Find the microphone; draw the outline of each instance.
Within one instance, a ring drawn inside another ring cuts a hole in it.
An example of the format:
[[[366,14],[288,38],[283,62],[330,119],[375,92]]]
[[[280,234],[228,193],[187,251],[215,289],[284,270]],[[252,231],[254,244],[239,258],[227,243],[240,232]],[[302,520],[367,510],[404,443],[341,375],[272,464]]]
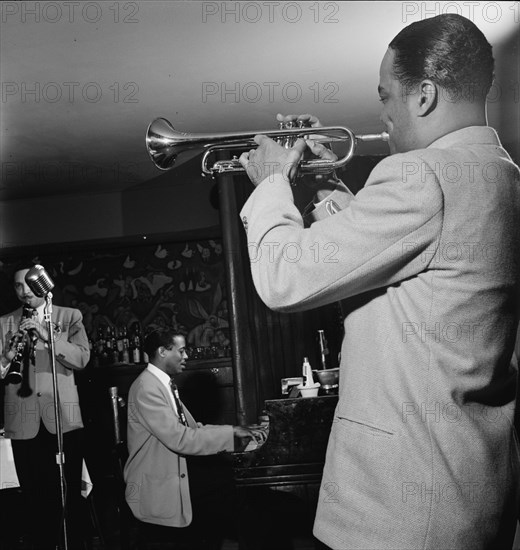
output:
[[[43,266],[37,264],[30,268],[25,276],[25,281],[35,296],[40,297],[46,296],[55,286],[51,278]]]

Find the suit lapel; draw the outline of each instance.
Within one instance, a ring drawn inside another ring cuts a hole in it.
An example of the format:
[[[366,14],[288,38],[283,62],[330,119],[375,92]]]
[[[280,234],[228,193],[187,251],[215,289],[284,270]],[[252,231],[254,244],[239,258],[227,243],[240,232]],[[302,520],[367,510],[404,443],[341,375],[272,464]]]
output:
[[[143,373],[147,378],[150,384],[153,385],[159,389],[178,417],[173,397],[171,393],[157,377],[151,372],[146,369]],[[198,428],[197,422],[193,417],[183,401],[181,400],[185,414],[190,428]]]

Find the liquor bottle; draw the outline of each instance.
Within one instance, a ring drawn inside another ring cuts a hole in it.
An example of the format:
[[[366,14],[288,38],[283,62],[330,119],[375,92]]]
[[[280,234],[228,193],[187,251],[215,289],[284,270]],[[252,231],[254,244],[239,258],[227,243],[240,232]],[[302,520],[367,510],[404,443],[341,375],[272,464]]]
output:
[[[309,362],[308,357],[304,357],[303,365],[302,369],[303,379],[303,384],[298,385],[297,387],[300,391],[301,397],[316,397],[318,394],[320,383],[318,382],[314,382],[312,368]]]
[[[108,357],[106,347],[106,342],[103,327],[98,327],[98,335],[96,343],[97,347],[97,353],[100,365],[106,365],[108,362]]]
[[[303,365],[302,367],[302,371],[304,382],[304,386],[314,386],[314,381],[313,377],[312,368],[309,362],[308,357],[304,357]]]
[[[117,344],[115,332],[115,328],[113,333],[112,331],[111,334],[111,345],[112,353],[116,352],[117,354]]]
[[[108,356],[111,358],[112,352],[112,333],[111,328],[109,325],[106,330],[105,347],[107,351]]]
[[[115,334],[110,326],[108,328],[107,326],[106,346],[108,358],[108,363],[113,364],[118,362],[118,356],[117,345],[116,341]]]
[[[123,328],[123,336],[122,334],[123,342],[123,349],[126,345],[127,350],[130,348],[130,344],[127,331],[127,327],[125,325]]]
[[[137,364],[141,363],[141,350],[140,337],[138,333],[134,336],[133,357],[133,361],[136,365]]]
[[[134,362],[134,342],[132,337],[131,339],[129,339],[128,351],[129,353],[129,364],[133,364]]]
[[[123,357],[124,343],[123,338],[122,329],[118,328],[120,329],[116,329],[116,345],[118,357],[118,361],[123,361]]]
[[[141,333],[140,326],[138,322],[134,322],[132,326],[133,332],[133,362],[139,365],[142,361],[141,338]]]
[[[135,364],[139,364],[142,362],[141,339],[141,332],[139,322],[135,320],[131,325],[129,329],[130,334],[129,339],[129,344],[130,362]]]
[[[104,348],[105,342],[104,334],[103,329],[102,327],[99,327],[98,330],[96,342],[96,347],[97,345],[98,350],[102,350]]]
[[[321,369],[327,369],[327,355],[329,354],[328,345],[327,341],[324,334],[324,330],[318,330],[318,336],[320,352]]]
[[[130,363],[130,358],[129,349],[127,344],[124,340],[123,342],[122,361],[122,362],[126,364]]]

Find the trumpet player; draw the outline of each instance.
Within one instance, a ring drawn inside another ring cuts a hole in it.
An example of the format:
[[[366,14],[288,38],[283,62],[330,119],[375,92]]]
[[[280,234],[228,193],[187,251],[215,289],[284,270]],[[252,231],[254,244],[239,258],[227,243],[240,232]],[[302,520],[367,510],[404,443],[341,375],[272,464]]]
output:
[[[24,279],[31,265],[17,268],[14,274],[14,291],[22,305],[16,310],[0,318],[0,376],[5,379],[4,418],[5,434],[11,441],[16,470],[23,496],[25,524],[32,548],[42,550],[55,549],[61,533],[61,505],[59,472],[56,461],[57,446],[50,355],[48,346],[50,337],[54,337],[57,376],[63,431],[64,470],[67,489],[69,548],[81,548],[81,505],[82,431],[83,427],[73,370],[85,368],[89,358],[89,346],[80,311],[72,308],[53,306],[52,319],[55,334],[49,335],[44,318],[45,299],[34,295]],[[10,370],[19,353],[21,374],[10,381]]]
[[[315,535],[328,549],[361,549],[486,550],[512,548],[519,503],[520,457],[514,423],[518,369],[513,351],[519,316],[518,307],[520,240],[520,171],[502,146],[495,130],[487,125],[486,97],[493,81],[494,62],[491,45],[473,22],[457,14],[446,14],[411,23],[392,40],[381,62],[378,89],[382,105],[380,118],[389,135],[390,154],[373,169],[363,189],[355,195],[334,178],[322,183],[312,211],[308,213],[310,228],[294,204],[290,184],[307,144],[302,139],[288,152],[264,135],[254,138],[259,146],[239,159],[256,188],[240,213],[248,238],[254,284],[266,305],[278,311],[299,311],[344,299],[346,311],[341,355],[339,400],[330,436],[314,528]],[[299,248],[299,260],[288,262],[282,253],[285,242]],[[312,152],[325,159],[333,155],[319,144],[309,144]],[[265,243],[270,245],[269,257],[254,250]],[[335,253],[317,258],[316,249]]]

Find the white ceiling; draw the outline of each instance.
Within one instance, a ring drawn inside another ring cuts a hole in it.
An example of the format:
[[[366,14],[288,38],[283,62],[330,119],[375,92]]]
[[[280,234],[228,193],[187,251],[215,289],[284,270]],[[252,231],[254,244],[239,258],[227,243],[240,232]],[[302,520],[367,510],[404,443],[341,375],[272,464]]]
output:
[[[343,124],[360,133],[380,131],[377,89],[379,64],[389,42],[407,23],[446,11],[456,11],[474,20],[495,47],[499,98],[490,104],[489,123],[499,129],[505,143],[518,145],[519,20],[518,3],[460,2],[118,2],[40,2],[2,2],[0,50],[2,165],[0,200],[23,199],[41,195],[88,193],[117,190],[137,185],[160,174],[150,162],[143,142],[148,122],[160,115],[170,120],[177,129],[190,132],[251,131],[275,128],[275,113],[314,113],[326,124]],[[376,145],[365,152],[385,152],[384,145]]]

